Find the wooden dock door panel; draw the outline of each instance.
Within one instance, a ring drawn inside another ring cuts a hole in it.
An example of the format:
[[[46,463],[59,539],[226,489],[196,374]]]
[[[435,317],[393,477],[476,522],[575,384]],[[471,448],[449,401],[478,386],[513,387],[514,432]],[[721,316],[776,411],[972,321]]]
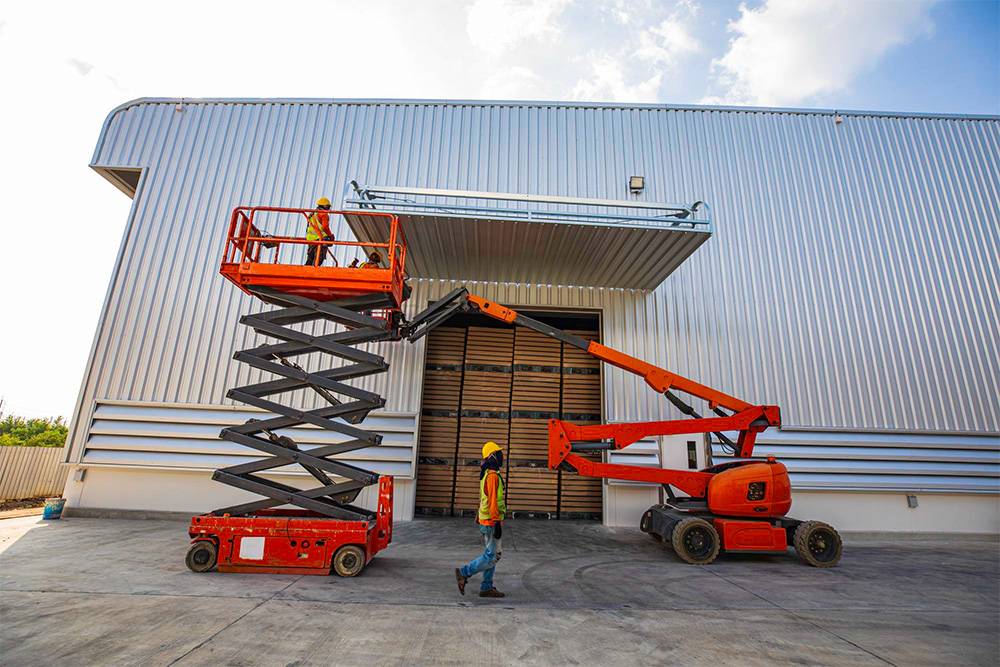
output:
[[[465,349],[466,329],[456,327],[439,327],[428,338],[426,344],[425,367],[419,439],[415,505],[419,512],[445,515],[451,512],[456,472],[455,462],[458,437],[459,415]]]
[[[466,320],[463,325],[436,328],[428,337],[419,444],[416,502],[417,514],[470,515],[478,509],[479,469],[482,443],[492,439],[505,450],[508,509],[522,516],[599,518],[602,509],[601,482],[547,469],[547,426],[549,418],[572,418],[581,423],[600,421],[600,362],[582,351],[523,327],[478,326]],[[574,331],[578,335],[598,340],[597,330]]]

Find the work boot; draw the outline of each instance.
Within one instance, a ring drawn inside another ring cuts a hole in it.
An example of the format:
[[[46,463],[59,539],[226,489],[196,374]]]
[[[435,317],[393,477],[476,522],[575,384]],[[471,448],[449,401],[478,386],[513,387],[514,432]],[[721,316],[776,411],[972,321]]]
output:
[[[505,597],[505,593],[499,591],[495,588],[491,588],[491,589],[479,592],[479,597],[490,598],[501,598]]]
[[[460,594],[464,595],[466,585],[468,578],[462,575],[460,568],[455,568],[455,575],[457,580],[457,584],[460,592]]]

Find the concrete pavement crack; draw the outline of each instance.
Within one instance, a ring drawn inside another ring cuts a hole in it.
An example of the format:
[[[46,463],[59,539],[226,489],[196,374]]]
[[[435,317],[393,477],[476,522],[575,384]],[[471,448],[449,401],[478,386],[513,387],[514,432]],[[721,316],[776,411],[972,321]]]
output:
[[[168,667],[173,666],[205,645],[226,630],[266,603],[274,599],[280,594],[299,581],[306,575],[301,575],[294,580],[290,582],[284,587],[276,591],[270,596],[264,599],[220,629],[186,652],[173,660],[168,665]]]
[[[896,664],[866,648],[840,635],[835,632],[799,615],[795,611],[786,608],[779,604],[741,585],[714,571],[708,567],[703,567],[702,569],[763,601],[801,621],[810,625],[821,631],[826,633],[893,667],[898,667]]]

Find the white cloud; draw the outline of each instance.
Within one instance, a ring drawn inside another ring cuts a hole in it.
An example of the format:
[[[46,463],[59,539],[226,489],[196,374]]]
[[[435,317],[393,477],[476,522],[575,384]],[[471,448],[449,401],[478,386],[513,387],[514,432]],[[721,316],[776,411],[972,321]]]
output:
[[[823,94],[833,93],[847,88],[857,75],[873,65],[889,50],[931,30],[928,11],[933,2],[928,0],[909,0],[905,2],[839,2],[827,0],[769,0],[755,10],[741,4],[739,18],[729,23],[728,29],[737,35],[730,41],[727,53],[713,62],[718,94],[707,97],[702,102],[765,105],[794,105]]]
[[[545,97],[549,89],[544,80],[530,68],[523,66],[511,66],[498,69],[484,80],[482,88],[484,95],[491,99],[519,99],[523,100],[540,99]]]
[[[80,76],[87,76],[95,67],[91,64],[75,58],[70,57],[66,62],[77,71]]]
[[[561,13],[569,5],[569,0],[477,0],[467,11],[467,34],[473,46],[492,55],[499,55],[512,49],[523,41],[543,38],[551,40],[557,36],[560,31],[557,22]]]
[[[690,0],[680,0],[668,17],[658,24],[643,30],[639,34],[637,47],[634,52],[635,56],[644,61],[664,67],[673,67],[680,58],[697,53],[702,50],[701,44],[692,32],[700,7]]]
[[[587,77],[579,79],[570,94],[570,99],[587,101],[600,100],[607,100],[623,102],[656,102],[662,78],[662,73],[655,73],[646,78],[631,82],[626,77],[628,62],[627,58],[613,56],[605,54],[597,54],[588,59],[590,70]]]
[[[629,7],[627,15],[621,3],[610,10],[614,18],[620,22],[645,26],[629,39],[636,42],[636,46],[624,46],[614,49],[591,51],[580,59],[587,64],[587,70],[577,81],[570,94],[573,100],[609,100],[625,102],[653,102],[658,100],[664,75],[676,67],[683,59],[701,51],[701,43],[693,33],[699,7],[693,0],[678,0],[662,20],[654,9],[648,8],[641,13],[636,6]]]

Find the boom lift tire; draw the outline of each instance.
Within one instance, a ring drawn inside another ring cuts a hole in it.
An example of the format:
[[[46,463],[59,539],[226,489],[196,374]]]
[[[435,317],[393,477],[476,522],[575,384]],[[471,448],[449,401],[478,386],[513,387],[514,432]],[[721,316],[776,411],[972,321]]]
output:
[[[817,521],[804,521],[795,530],[793,541],[795,550],[799,557],[811,566],[822,568],[834,567],[840,560],[842,553],[842,539],[835,529],[825,523]]]
[[[215,567],[217,559],[217,548],[214,542],[207,540],[198,540],[191,545],[187,553],[185,560],[187,566],[192,572],[199,573],[207,572]]]
[[[355,545],[345,545],[340,548],[334,556],[333,563],[333,568],[336,574],[342,577],[352,577],[358,575],[363,569],[365,565],[365,555],[363,549]]]
[[[718,555],[720,548],[720,540],[716,529],[708,522],[699,518],[686,518],[676,523],[671,534],[671,543],[676,554],[683,560],[692,564],[706,565],[714,561]]]

